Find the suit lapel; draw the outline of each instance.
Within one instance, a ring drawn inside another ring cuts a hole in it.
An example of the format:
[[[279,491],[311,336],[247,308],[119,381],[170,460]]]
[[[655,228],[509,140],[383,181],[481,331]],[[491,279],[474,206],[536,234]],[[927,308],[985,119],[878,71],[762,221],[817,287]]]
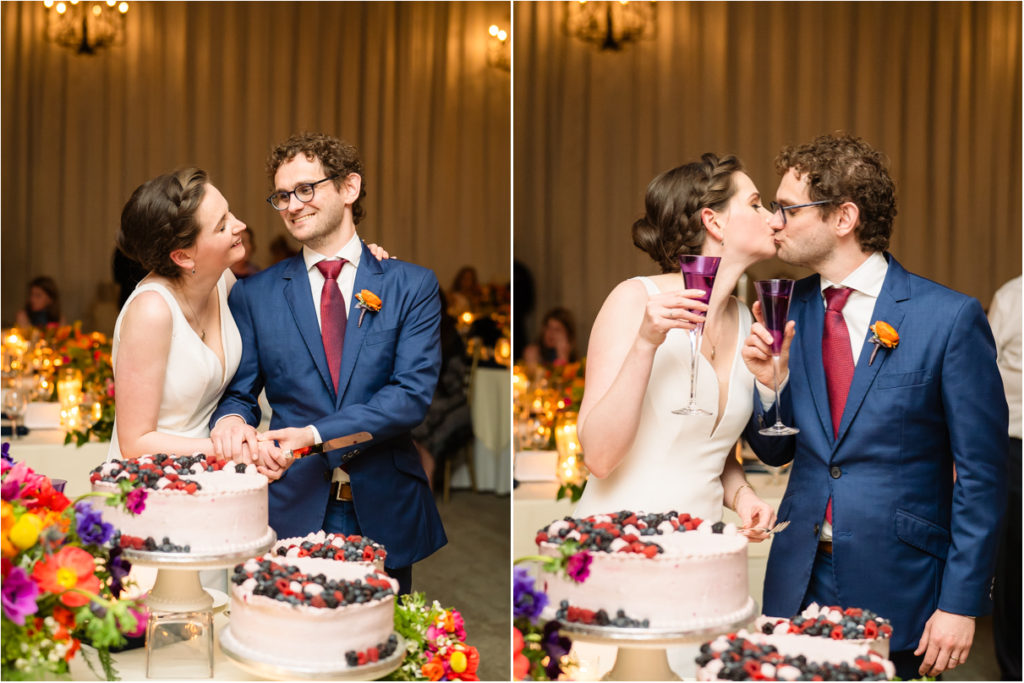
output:
[[[333,391],[333,384],[323,346],[322,339],[304,260],[301,252],[294,257],[284,273],[284,295],[302,339],[305,344],[313,362],[329,390]]]
[[[365,244],[361,244],[362,253],[357,271],[350,303],[339,377],[337,407],[341,406],[341,399],[344,395],[353,373],[367,332],[374,327],[375,318],[381,313],[367,312],[360,327],[359,320],[362,309],[358,307],[356,296],[362,289],[367,289],[382,298],[382,309],[389,304],[383,300],[382,292],[383,278],[383,270],[379,262],[368,249]]]
[[[855,368],[855,372],[841,420],[837,443],[843,439],[865,398],[879,371],[891,354],[881,350],[877,355],[873,364],[869,365],[870,357],[875,348],[875,344],[868,342],[872,337],[870,326]],[[892,256],[888,255],[889,263],[887,273],[870,319],[870,325],[882,319],[898,331],[905,314],[901,304],[910,298],[909,280],[906,272]]]
[[[821,426],[830,441],[833,433],[828,394],[823,364],[822,349],[822,342],[824,319],[824,306],[821,300],[819,278],[814,278],[807,290],[801,297],[801,321],[796,322],[804,349],[803,358],[812,400],[818,414]]]

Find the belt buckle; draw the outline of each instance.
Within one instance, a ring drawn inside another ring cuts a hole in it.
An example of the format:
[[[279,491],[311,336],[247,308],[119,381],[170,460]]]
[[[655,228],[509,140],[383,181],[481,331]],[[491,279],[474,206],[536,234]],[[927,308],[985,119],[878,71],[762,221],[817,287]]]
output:
[[[335,500],[342,502],[352,502],[351,486],[349,482],[334,482],[332,485],[332,493]],[[347,488],[347,498],[345,495]]]

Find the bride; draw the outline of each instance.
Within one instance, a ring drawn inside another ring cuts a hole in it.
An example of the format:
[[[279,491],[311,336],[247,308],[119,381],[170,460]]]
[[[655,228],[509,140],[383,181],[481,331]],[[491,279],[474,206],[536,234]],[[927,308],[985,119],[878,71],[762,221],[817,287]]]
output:
[[[624,280],[609,294],[594,322],[587,355],[586,388],[578,416],[579,436],[591,474],[574,515],[579,517],[625,509],[655,512],[675,510],[713,521],[721,520],[724,505],[738,513],[749,540],[762,541],[768,536],[760,531],[775,523],[775,511],[756,495],[732,450],[751,417],[754,379],[739,356],[742,342],[750,331],[751,315],[732,293],[740,276],[750,265],[775,255],[770,217],[755,186],[735,156],[718,157],[708,152],[698,161],[666,171],[652,180],[646,192],[646,214],[633,225],[633,242],[659,265],[663,274]],[[708,306],[696,300],[700,290],[684,289],[678,258],[685,254],[722,257]],[[683,406],[689,394],[690,348],[686,331],[705,320],[696,394],[702,406],[714,413],[709,416],[682,416],[671,412]]]

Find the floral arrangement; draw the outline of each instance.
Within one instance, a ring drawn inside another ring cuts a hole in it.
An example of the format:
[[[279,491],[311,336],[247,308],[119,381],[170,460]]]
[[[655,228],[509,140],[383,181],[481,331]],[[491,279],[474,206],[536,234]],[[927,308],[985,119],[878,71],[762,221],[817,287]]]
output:
[[[466,633],[462,616],[456,609],[444,608],[436,601],[427,604],[423,593],[418,592],[400,596],[395,608],[395,630],[406,639],[406,655],[401,666],[384,679],[387,680],[411,681],[415,680],[444,681],[477,681],[480,657],[476,648],[466,644]]]
[[[541,615],[548,603],[548,595],[536,587],[536,581],[525,567],[515,567],[513,581],[513,676],[515,680],[557,680],[562,674],[569,675],[576,664],[571,653],[571,639],[561,634],[558,620],[542,621]],[[538,555],[525,556],[515,560],[515,564],[526,562],[540,562],[543,571],[554,574],[561,573],[577,583],[583,583],[589,576],[593,558],[589,552],[579,550],[579,544],[572,539],[558,546],[559,554],[554,556]]]
[[[363,288],[356,296],[357,304],[357,308],[361,309],[358,321],[357,327],[361,327],[366,311],[379,312],[382,307],[382,300],[375,294],[369,290]]]
[[[146,621],[143,607],[134,600],[119,600],[130,566],[114,543],[115,529],[102,519],[102,514],[85,499],[94,496],[104,497],[107,504],[121,506],[138,514],[144,507],[146,492],[124,479],[117,494],[86,494],[73,501],[54,488],[50,479],[9,458],[9,443],[4,443],[0,471],[2,498],[2,646],[2,677],[7,680],[18,679],[28,680],[67,674],[70,660],[77,654],[83,639],[94,647],[105,678],[116,679],[109,651],[144,632]],[[94,662],[86,657],[91,670],[98,675]]]

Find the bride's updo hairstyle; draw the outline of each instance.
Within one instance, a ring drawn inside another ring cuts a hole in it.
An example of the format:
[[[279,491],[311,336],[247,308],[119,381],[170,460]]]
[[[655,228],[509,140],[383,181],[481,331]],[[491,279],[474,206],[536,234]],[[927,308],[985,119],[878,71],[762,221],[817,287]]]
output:
[[[181,268],[171,259],[170,254],[179,249],[187,249],[195,245],[200,228],[194,217],[203,198],[208,180],[207,172],[191,166],[151,179],[136,189],[122,210],[120,231],[117,237],[117,247],[148,270],[172,280],[181,276]]]
[[[704,207],[722,211],[735,192],[732,176],[735,172],[744,170],[738,158],[732,155],[721,158],[711,153],[704,153],[699,162],[692,162],[664,172],[653,179],[647,187],[645,199],[646,214],[634,223],[632,229],[633,243],[659,264],[665,273],[678,271],[680,255],[700,254],[706,235],[699,213]]]

